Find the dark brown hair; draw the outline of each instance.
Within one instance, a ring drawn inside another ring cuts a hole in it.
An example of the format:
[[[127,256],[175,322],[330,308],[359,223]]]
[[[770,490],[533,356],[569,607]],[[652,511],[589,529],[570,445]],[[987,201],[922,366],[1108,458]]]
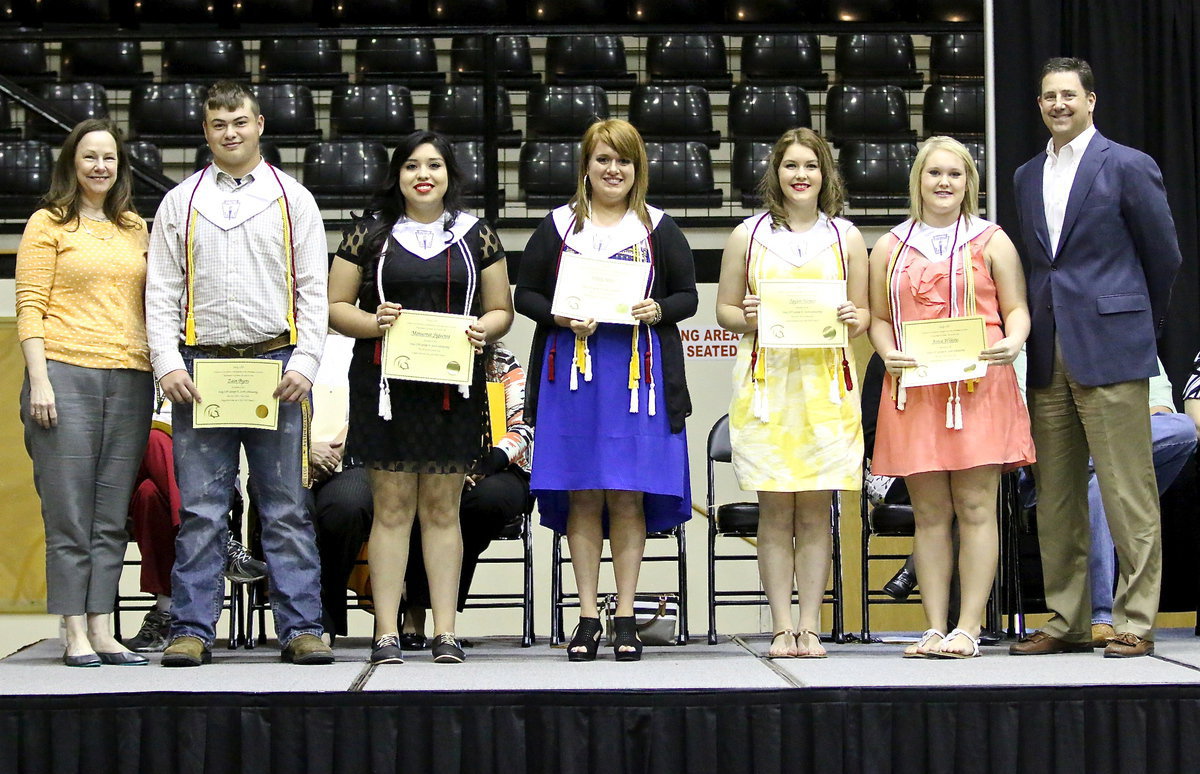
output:
[[[257,118],[261,114],[259,104],[253,92],[246,86],[235,81],[223,80],[215,83],[208,89],[205,109],[209,112],[223,109],[233,111],[241,108],[244,102],[248,100],[253,117]]]
[[[42,197],[42,206],[50,212],[53,220],[60,225],[75,221],[79,218],[81,197],[75,163],[76,152],[81,139],[87,134],[98,131],[108,132],[115,140],[117,148],[117,168],[113,184],[106,194],[103,206],[104,215],[121,229],[140,229],[141,224],[132,201],[132,173],[128,153],[121,130],[116,123],[109,118],[91,118],[80,122],[69,132],[54,166],[49,191]]]
[[[1040,96],[1043,81],[1048,74],[1060,72],[1076,72],[1086,95],[1094,92],[1094,75],[1090,64],[1081,58],[1067,57],[1057,57],[1047,60],[1042,66],[1038,81],[1038,92]]]

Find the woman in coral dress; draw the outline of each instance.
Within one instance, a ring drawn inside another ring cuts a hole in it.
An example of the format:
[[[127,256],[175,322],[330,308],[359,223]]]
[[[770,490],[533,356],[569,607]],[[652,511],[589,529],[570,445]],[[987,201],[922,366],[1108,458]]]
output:
[[[1028,414],[1011,366],[1028,335],[1030,324],[1023,273],[1014,245],[999,227],[978,217],[978,170],[965,147],[949,137],[933,137],[919,151],[910,176],[910,218],[878,239],[870,260],[871,341],[888,368],[878,420],[873,473],[905,477],[916,519],[914,554],[928,628],[917,644],[905,650],[905,657],[969,657],[979,655],[978,640],[985,605],[994,578],[998,549],[996,502],[1000,473],[1034,461]],[[924,386],[904,386],[899,376],[919,364],[904,351],[904,322],[975,315],[985,318],[986,344],[978,359],[987,365],[983,378]],[[961,602],[957,626],[947,634],[950,581],[954,566],[951,526],[958,518]]]
[[[866,246],[853,224],[837,216],[843,204],[842,186],[828,143],[809,128],[790,130],[776,142],[760,189],[768,211],[747,218],[729,237],[723,256],[716,311],[718,323],[742,336],[734,369],[730,422],[732,460],[741,489],[758,491],[760,513],[757,545],[761,579],[771,610],[774,635],[768,656],[820,658],[827,654],[819,639],[821,606],[831,565],[830,507],[835,491],[860,488],[863,448],[859,394],[852,377],[855,368],[849,347],[781,348],[762,346],[758,314],[760,283],[770,280],[840,280],[846,283],[846,300],[837,309],[849,337],[861,335],[869,325]],[[793,625],[791,606],[793,584],[798,589],[799,625]]]

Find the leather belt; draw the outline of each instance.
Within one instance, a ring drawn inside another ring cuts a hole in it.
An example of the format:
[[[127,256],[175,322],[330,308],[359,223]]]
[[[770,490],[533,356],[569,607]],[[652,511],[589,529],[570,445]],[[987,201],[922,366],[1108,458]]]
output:
[[[194,349],[211,357],[228,358],[235,358],[254,357],[290,346],[290,334],[283,333],[278,336],[269,340],[257,343],[244,345],[194,345]]]

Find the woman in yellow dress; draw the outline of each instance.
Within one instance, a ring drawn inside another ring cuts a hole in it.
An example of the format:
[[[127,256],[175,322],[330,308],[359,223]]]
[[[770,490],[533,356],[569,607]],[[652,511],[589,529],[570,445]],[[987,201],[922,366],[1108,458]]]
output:
[[[757,540],[759,572],[771,611],[774,634],[768,656],[821,658],[827,654],[819,639],[820,611],[831,563],[830,506],[836,491],[860,488],[863,447],[859,397],[850,347],[790,348],[763,347],[758,326],[759,286],[763,280],[844,280],[847,299],[836,308],[849,339],[863,334],[869,324],[866,247],[859,230],[838,215],[843,205],[843,187],[827,141],[808,128],[789,130],[776,143],[759,190],[768,211],[749,217],[733,231],[724,249],[716,309],[718,324],[741,335],[733,377],[730,430],[734,469],[742,489],[758,491],[760,511]],[[799,617],[794,625],[791,604],[793,586],[798,590]]]

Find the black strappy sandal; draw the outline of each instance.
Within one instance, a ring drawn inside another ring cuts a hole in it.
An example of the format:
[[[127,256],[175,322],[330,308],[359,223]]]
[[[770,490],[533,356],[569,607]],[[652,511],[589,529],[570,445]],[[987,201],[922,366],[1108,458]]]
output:
[[[614,623],[615,635],[613,644],[616,661],[632,662],[641,660],[643,645],[637,633],[636,620],[634,616],[617,616],[612,619]],[[626,651],[622,648],[634,648]]]
[[[600,640],[601,628],[599,617],[580,617],[568,647],[568,661],[575,662],[595,661]],[[575,650],[578,648],[584,648],[584,650]]]

